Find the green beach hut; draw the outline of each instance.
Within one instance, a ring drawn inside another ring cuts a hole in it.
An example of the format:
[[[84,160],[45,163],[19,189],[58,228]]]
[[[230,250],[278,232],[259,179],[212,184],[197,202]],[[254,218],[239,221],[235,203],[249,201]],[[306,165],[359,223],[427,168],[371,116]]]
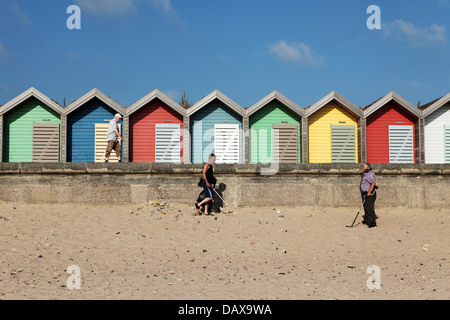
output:
[[[4,162],[59,162],[60,158],[61,116],[63,112],[63,108],[53,100],[47,97],[36,89],[32,87],[7,103],[0,108],[0,128],[1,135],[0,144],[1,160]]]
[[[301,143],[301,126],[304,115],[304,110],[277,91],[274,91],[246,110],[249,124],[249,163],[270,163],[274,162],[285,163],[300,163],[302,158]]]

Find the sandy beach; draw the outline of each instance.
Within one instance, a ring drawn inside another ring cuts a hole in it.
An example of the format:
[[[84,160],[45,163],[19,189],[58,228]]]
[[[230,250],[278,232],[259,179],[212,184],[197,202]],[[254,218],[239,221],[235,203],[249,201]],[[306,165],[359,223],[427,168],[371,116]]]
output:
[[[193,206],[173,203],[153,203],[117,206],[113,204],[94,206],[67,204],[25,204],[2,202],[0,206],[0,298],[4,300],[19,299],[160,299],[168,300],[265,299],[450,299],[450,293],[450,232],[450,212],[448,208],[429,210],[401,208],[376,208],[378,227],[369,229],[362,223],[353,228],[346,228],[353,220],[360,206],[341,208],[298,207],[268,207],[224,208],[228,213],[219,213],[212,216],[196,215]],[[366,280],[372,275],[366,271],[371,264],[379,267],[381,288],[369,290]],[[81,280],[79,289],[68,287],[68,267],[73,265],[79,268]]]

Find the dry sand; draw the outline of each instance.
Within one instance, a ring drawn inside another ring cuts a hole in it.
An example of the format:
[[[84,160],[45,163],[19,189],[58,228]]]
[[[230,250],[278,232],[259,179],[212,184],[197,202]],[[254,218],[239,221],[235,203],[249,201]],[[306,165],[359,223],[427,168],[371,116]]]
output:
[[[168,203],[164,206],[151,205],[95,206],[66,204],[36,205],[2,202],[0,206],[0,289],[1,299],[199,299],[414,299],[450,299],[449,239],[450,209],[423,210],[402,208],[392,209],[377,208],[378,227],[369,229],[363,223],[353,228],[346,228],[353,220],[359,208],[358,204],[351,208],[275,207],[224,208],[233,212],[212,216],[195,216],[192,206]],[[81,289],[68,289],[66,269],[74,264],[80,268]],[[370,275],[366,269],[373,264],[380,268],[381,289],[369,289],[366,282]]]

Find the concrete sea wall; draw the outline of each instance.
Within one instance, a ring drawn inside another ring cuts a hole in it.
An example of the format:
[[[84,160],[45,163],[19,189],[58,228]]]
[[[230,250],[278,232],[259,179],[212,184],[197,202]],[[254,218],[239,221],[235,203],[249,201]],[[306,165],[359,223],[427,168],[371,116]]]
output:
[[[201,164],[117,163],[0,163],[0,201],[41,204],[64,203],[103,204],[142,204],[148,201],[163,199],[163,201],[193,204],[201,190],[197,185],[202,169]],[[360,164],[280,164],[278,169],[269,174],[265,171],[270,165],[258,164],[239,164],[231,165],[219,164],[213,169],[221,187],[223,196],[229,206],[300,206],[359,207],[361,201],[359,193],[359,184],[361,177]],[[450,198],[447,194],[450,186],[450,165],[430,165],[418,164],[410,165],[374,164],[373,169],[377,177],[378,191],[376,207],[436,208],[450,208]]]

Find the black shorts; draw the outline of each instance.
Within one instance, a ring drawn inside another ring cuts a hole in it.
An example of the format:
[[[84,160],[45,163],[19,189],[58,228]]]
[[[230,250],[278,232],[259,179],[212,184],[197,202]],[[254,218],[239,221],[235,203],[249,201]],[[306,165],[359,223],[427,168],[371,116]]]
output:
[[[205,193],[205,197],[208,198],[214,198],[213,193],[212,187],[208,187],[205,181],[203,181],[203,186]]]

